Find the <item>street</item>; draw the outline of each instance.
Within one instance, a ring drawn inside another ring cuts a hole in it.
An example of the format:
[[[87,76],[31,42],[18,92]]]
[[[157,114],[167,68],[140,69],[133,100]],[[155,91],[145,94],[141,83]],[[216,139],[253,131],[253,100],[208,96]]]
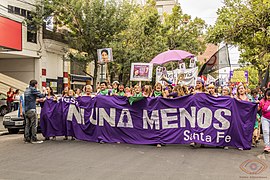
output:
[[[125,179],[187,179],[222,179],[226,180],[233,179],[252,179],[256,178],[265,179],[270,179],[270,155],[262,153],[262,146],[248,151],[241,151],[234,149],[225,150],[221,148],[200,148],[192,149],[186,145],[168,145],[158,148],[153,145],[110,144],[101,144],[76,140],[74,141],[68,140],[64,142],[63,137],[57,137],[57,141],[46,141],[41,144],[25,144],[23,141],[23,133],[13,135],[4,135],[0,136],[0,179],[103,179]],[[247,160],[254,161],[252,168],[258,168],[260,162],[264,163],[265,169],[257,174],[248,174],[240,168],[246,166],[241,164]],[[39,139],[43,139],[42,135],[38,134]]]

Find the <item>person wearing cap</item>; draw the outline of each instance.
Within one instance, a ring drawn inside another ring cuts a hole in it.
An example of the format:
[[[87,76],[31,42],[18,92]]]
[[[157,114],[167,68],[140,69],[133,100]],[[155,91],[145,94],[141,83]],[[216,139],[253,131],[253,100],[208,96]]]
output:
[[[118,89],[118,87],[120,83],[118,81],[114,81],[112,84],[112,95],[117,95]]]

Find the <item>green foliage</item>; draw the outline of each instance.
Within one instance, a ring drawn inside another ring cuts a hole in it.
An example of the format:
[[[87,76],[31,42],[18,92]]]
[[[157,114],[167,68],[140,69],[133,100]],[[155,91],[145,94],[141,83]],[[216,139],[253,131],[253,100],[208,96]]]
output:
[[[129,80],[130,68],[132,62],[149,62],[158,54],[169,49],[180,49],[188,51],[192,53],[197,54],[204,51],[205,45],[203,34],[205,23],[202,19],[196,18],[192,21],[190,16],[182,13],[181,7],[178,5],[175,6],[171,15],[165,14],[162,21],[156,8],[155,0],[150,0],[143,6],[139,6],[128,1],[106,0],[44,0],[38,7],[35,18],[35,22],[38,26],[42,24],[42,20],[49,16],[54,16],[54,20],[56,24],[57,30],[62,29],[70,46],[78,51],[88,53],[83,57],[71,55],[77,61],[95,61],[94,85],[97,77],[97,49],[107,47],[111,47],[113,50],[114,61],[108,65],[109,69],[109,73],[113,78],[117,78],[126,84]]]
[[[262,71],[265,69],[269,62],[270,44],[270,0],[225,0],[224,2],[225,6],[218,10],[218,18],[215,25],[208,29],[208,34],[207,38],[208,42],[217,43],[224,41],[226,43],[235,45],[239,47],[241,53],[241,57],[240,62],[244,65],[249,64],[253,66],[258,70],[260,82],[262,78]]]
[[[199,18],[195,18],[193,21],[190,16],[186,14],[183,14],[180,5],[175,5],[172,14],[164,14],[164,22],[162,31],[165,38],[167,42],[167,45],[169,49],[178,49],[185,50],[197,55],[198,53],[202,52],[206,49],[203,35],[203,31],[206,27],[205,21]]]

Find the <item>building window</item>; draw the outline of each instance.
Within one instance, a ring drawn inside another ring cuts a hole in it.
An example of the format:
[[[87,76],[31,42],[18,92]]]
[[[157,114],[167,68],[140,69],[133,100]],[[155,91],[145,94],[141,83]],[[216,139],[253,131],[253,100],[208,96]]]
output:
[[[25,9],[21,9],[21,16],[26,17],[27,17],[27,11]]]
[[[20,11],[21,9],[17,7],[15,7],[15,9],[14,13],[18,15],[21,15]]]
[[[14,6],[12,6],[8,5],[8,13],[14,13]]]
[[[17,7],[13,7],[15,6],[8,5],[8,13],[16,14],[24,17],[27,17],[27,14],[31,12],[24,9]]]
[[[30,22],[30,23],[27,24],[27,42],[37,43],[37,32],[36,25]],[[31,17],[30,13],[28,13],[28,17],[27,18],[28,20],[32,20],[32,15]]]

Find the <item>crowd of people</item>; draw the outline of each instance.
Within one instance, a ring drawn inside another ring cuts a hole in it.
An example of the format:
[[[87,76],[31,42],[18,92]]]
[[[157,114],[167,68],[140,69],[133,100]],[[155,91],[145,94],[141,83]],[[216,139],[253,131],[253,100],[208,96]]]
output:
[[[160,83],[156,83],[153,87],[150,85],[145,85],[142,87],[138,84],[132,87],[125,86],[117,81],[114,81],[111,85],[106,82],[101,82],[98,84],[96,92],[93,92],[93,89],[91,85],[87,85],[82,89],[73,90],[69,88],[65,88],[62,94],[62,97],[72,97],[76,98],[80,96],[89,96],[93,97],[98,95],[109,96],[125,96],[132,100],[130,104],[137,100],[144,97],[156,97],[160,96],[166,98],[175,98],[192,94],[201,93],[206,93],[215,97],[222,96],[228,96],[232,98],[235,98],[240,101],[249,101],[258,104],[258,110],[256,122],[254,126],[254,130],[252,142],[252,146],[255,148],[261,139],[261,128],[263,131],[263,137],[265,144],[264,151],[270,152],[269,134],[270,126],[270,88],[261,90],[259,87],[251,90],[241,83],[236,86],[216,86],[212,83],[206,85],[202,78],[198,77],[196,83],[195,87],[189,86],[172,85],[167,83],[164,85]],[[31,102],[37,99],[37,101],[42,102],[48,99],[57,100],[57,96],[54,93],[51,87],[44,88],[43,92],[36,91],[37,83],[35,80],[34,83],[30,81],[30,85],[24,95],[25,102],[24,109],[26,120],[26,141],[30,142],[31,138],[36,140],[36,136],[31,137],[28,135],[32,125],[31,124],[33,116],[29,111],[35,112],[35,108]],[[7,94],[9,98],[8,101],[9,102],[19,99],[18,98],[11,88]],[[194,147],[195,143],[189,144]],[[20,115],[22,115],[22,111],[20,111]],[[45,140],[49,140],[48,136]],[[51,140],[55,140],[54,136]],[[228,146],[223,148],[228,149]],[[34,130],[32,134],[35,134]],[[67,140],[67,137],[63,138]]]
[[[11,112],[12,111],[17,110],[19,109],[20,97],[20,92],[18,88],[15,92],[13,89],[14,88],[9,88],[9,91],[7,93],[7,112]]]

